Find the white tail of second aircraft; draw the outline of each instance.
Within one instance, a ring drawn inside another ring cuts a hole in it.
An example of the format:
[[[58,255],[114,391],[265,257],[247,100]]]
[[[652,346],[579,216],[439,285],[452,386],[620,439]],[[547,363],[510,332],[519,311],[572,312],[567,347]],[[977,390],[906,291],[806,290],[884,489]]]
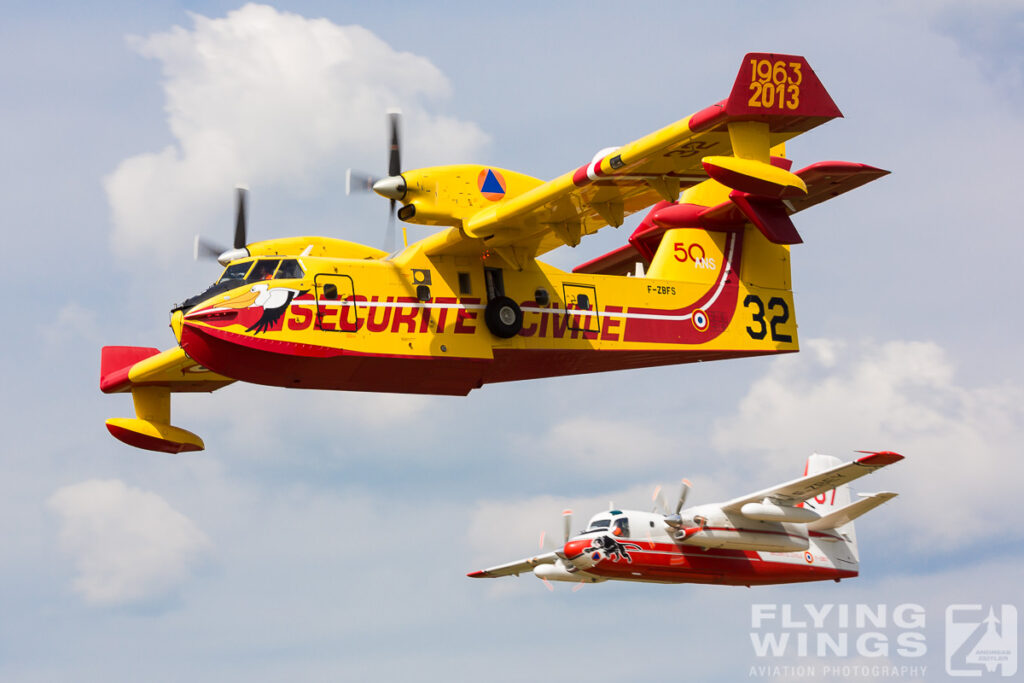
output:
[[[888,492],[861,494],[856,502],[851,502],[850,486],[843,484],[804,502],[804,506],[813,510],[822,517],[818,520],[807,525],[809,531],[823,534],[812,534],[810,541],[840,568],[856,570],[859,560],[859,556],[854,521],[858,517],[898,495]],[[806,462],[805,476],[817,474],[841,465],[842,461],[832,455],[812,454]]]

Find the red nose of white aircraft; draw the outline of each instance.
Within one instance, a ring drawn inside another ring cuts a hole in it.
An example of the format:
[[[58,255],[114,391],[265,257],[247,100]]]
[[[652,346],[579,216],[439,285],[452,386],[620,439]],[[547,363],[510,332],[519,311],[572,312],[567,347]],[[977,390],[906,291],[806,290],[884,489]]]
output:
[[[588,539],[569,540],[564,546],[563,551],[567,559],[572,560],[576,558],[582,554],[586,548],[590,547],[590,540]]]

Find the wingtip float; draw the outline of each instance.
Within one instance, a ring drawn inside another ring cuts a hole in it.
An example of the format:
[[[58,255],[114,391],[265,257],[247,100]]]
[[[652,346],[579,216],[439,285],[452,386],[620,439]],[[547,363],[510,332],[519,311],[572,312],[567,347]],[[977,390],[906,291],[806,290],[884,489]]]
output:
[[[755,52],[745,56],[729,98],[628,144],[599,151],[590,161],[548,182],[488,165],[463,165],[401,170],[398,117],[391,114],[387,177],[350,174],[349,190],[374,190],[390,202],[390,214],[408,223],[442,228],[393,253],[331,237],[297,237],[248,242],[244,191],[239,191],[233,247],[225,250],[197,241],[197,255],[215,256],[226,268],[211,288],[172,309],[172,327],[178,345],[167,351],[133,347],[104,347],[101,390],[133,394],[136,417],[111,419],[107,428],[119,439],[136,447],[175,452],[203,449],[200,437],[170,424],[171,393],[215,390],[234,381],[295,388],[462,395],[487,383],[793,352],[798,350],[788,246],[803,241],[790,216],[884,175],[887,171],[848,162],[823,161],[793,172],[784,145],[795,136],[842,115],[803,57]],[[649,212],[624,246],[565,273],[536,259],[561,245],[577,246],[582,238],[644,209]]]

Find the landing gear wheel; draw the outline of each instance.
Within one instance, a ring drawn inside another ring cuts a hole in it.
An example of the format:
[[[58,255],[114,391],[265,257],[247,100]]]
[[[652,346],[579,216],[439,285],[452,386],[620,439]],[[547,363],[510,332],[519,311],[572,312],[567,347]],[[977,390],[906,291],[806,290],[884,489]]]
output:
[[[512,299],[504,296],[493,298],[487,305],[484,314],[484,318],[487,326],[494,335],[500,338],[510,338],[516,335],[522,329],[523,317],[521,309]]]

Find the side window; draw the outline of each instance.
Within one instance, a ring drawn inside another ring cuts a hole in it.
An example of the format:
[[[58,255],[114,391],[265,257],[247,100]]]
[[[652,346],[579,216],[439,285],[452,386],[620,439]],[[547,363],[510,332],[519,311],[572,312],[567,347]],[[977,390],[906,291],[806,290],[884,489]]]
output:
[[[287,259],[282,261],[275,275],[275,279],[295,279],[302,278],[304,274],[302,267],[296,259]]]
[[[628,518],[624,517],[616,518],[614,525],[613,534],[618,537],[627,538],[630,536]]]
[[[261,280],[266,280],[271,278],[280,261],[278,260],[259,260],[253,268],[246,280],[252,281]]]

